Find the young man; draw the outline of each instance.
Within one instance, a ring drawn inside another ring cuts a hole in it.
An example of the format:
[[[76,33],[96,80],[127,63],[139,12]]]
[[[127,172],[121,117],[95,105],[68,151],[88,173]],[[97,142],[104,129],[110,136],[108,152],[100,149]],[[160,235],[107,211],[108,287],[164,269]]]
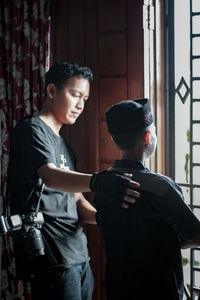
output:
[[[76,63],[60,62],[52,66],[46,75],[46,85],[45,89],[46,101],[38,115],[28,117],[19,122],[14,131],[12,138],[10,150],[10,158],[8,172],[8,192],[12,215],[19,214],[24,216],[22,230],[16,231],[14,241],[16,257],[17,271],[20,277],[29,276],[32,284],[33,300],[47,299],[60,300],[88,300],[92,299],[93,283],[93,276],[90,268],[86,237],[78,223],[79,219],[90,224],[96,223],[96,209],[86,200],[81,192],[94,191],[113,199],[119,191],[120,196],[119,200],[120,204],[133,203],[140,194],[130,188],[139,186],[128,178],[106,172],[91,174],[76,173],[76,158],[73,151],[59,133],[63,124],[73,125],[82,112],[88,98],[93,75],[90,69],[80,66]],[[36,213],[36,217],[32,217],[37,208],[37,204],[44,217],[44,225],[41,214]],[[31,259],[26,260],[27,252]],[[44,241],[45,250],[42,241]],[[114,186],[114,190],[110,190]]]
[[[200,223],[188,206],[184,202],[183,196],[180,187],[168,177],[150,172],[144,165],[145,159],[149,158],[155,151],[157,140],[153,118],[148,99],[138,99],[137,101],[127,100],[112,106],[106,111],[106,115],[108,130],[120,151],[121,159],[116,161],[110,171],[133,173],[133,180],[140,182],[140,189],[141,195],[140,200],[134,205],[125,210],[103,197],[96,195],[94,200],[97,211],[97,221],[103,233],[107,255],[106,278],[105,277],[108,300],[118,300],[131,299],[144,300],[148,299],[161,300],[181,300],[183,296],[183,277],[180,247],[185,248],[200,245]]]

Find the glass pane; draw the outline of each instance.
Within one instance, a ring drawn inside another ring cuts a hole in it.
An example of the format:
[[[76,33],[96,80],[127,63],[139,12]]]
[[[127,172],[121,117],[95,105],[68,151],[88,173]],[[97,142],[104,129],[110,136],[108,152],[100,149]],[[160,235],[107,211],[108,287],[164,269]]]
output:
[[[193,142],[200,142],[200,124],[194,124],[193,127]]]
[[[193,212],[198,219],[200,219],[200,209],[196,208],[192,210],[194,211]]]
[[[193,162],[196,163],[200,163],[200,146],[199,145],[195,145],[194,147],[193,145]],[[200,175],[199,173],[199,177],[200,179]]]
[[[200,188],[194,188],[193,191],[193,204],[196,205],[200,205]]]
[[[193,65],[193,75],[192,73],[193,77],[200,77],[200,59],[194,59],[192,63]]]
[[[197,99],[200,98],[200,81],[199,80],[195,80],[194,82],[193,80],[193,98]]]
[[[197,166],[193,167],[193,184],[195,184],[200,185],[200,166]]]
[[[194,274],[194,283],[196,287],[200,287],[200,272],[195,271]]]
[[[197,37],[193,38],[192,42],[193,48],[192,54],[195,55],[200,55],[200,37]]]
[[[181,250],[182,254],[182,259],[184,274],[184,282],[188,284],[190,281],[190,250],[188,249],[183,249],[185,250]]]
[[[198,0],[192,0],[192,11],[195,12],[199,12],[200,10],[200,1]]]
[[[181,187],[184,197],[184,200],[189,206],[190,202],[190,189],[186,187],[181,186],[183,187]]]
[[[200,251],[195,251],[194,254],[194,260],[198,262],[197,266],[198,264],[200,268]]]
[[[200,102],[194,102],[193,105],[193,120],[199,120],[200,118]]]
[[[199,34],[200,32],[200,16],[193,16],[192,21],[192,28],[193,34]]]

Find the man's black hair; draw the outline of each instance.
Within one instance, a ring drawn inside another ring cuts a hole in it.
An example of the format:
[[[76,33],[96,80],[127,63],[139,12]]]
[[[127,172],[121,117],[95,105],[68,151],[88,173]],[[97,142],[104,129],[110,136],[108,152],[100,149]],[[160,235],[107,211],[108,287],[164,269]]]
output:
[[[93,80],[93,74],[90,68],[83,66],[80,65],[76,62],[59,61],[52,66],[51,66],[49,70],[45,75],[45,100],[47,96],[47,88],[48,84],[53,83],[59,90],[65,81],[66,82],[69,78],[73,77],[77,77],[87,79],[91,84]]]
[[[121,150],[130,150],[134,148],[140,136],[144,131],[148,131],[149,127],[142,129],[134,129],[131,131],[124,133],[116,134],[112,134],[112,136],[113,140],[117,147]]]

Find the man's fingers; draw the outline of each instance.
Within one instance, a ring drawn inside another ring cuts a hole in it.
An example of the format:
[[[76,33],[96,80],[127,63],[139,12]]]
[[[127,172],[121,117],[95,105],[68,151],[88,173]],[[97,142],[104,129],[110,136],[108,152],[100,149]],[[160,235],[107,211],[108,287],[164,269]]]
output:
[[[128,184],[128,186],[134,189],[135,188],[139,188],[140,186],[141,185],[137,182],[131,180]]]
[[[122,202],[121,206],[126,209],[130,208],[129,207],[129,205],[127,204],[128,203]]]
[[[126,188],[126,195],[127,195],[133,198],[139,198],[141,196],[140,192],[137,191],[129,188]]]
[[[123,201],[121,205],[123,208],[128,209],[130,205],[136,203],[136,199],[133,198],[126,195],[125,197],[124,195]]]
[[[128,203],[132,204],[136,203],[136,199],[127,195],[126,194],[123,198],[123,202],[124,201]]]
[[[129,205],[132,204],[136,203],[137,198],[139,198],[141,194],[138,191],[128,188],[126,190],[126,195],[124,195],[122,204],[121,205],[122,207],[126,209],[129,208]],[[138,187],[138,185],[140,184],[136,183]],[[135,182],[134,183],[135,185]]]
[[[123,175],[126,177],[131,178],[133,175],[129,173],[124,173]]]

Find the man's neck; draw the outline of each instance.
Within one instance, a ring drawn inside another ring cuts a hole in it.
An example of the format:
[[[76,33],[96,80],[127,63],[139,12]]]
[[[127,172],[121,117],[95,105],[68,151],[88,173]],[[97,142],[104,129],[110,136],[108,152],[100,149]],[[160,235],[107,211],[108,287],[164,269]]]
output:
[[[143,153],[137,151],[121,150],[120,153],[120,157],[121,159],[130,160],[138,160],[142,162],[143,164],[144,162],[144,157]]]
[[[38,113],[38,117],[48,125],[53,131],[56,135],[60,136],[60,134],[59,133],[62,126],[62,124],[56,120],[56,119],[52,113],[43,107],[41,111]]]

